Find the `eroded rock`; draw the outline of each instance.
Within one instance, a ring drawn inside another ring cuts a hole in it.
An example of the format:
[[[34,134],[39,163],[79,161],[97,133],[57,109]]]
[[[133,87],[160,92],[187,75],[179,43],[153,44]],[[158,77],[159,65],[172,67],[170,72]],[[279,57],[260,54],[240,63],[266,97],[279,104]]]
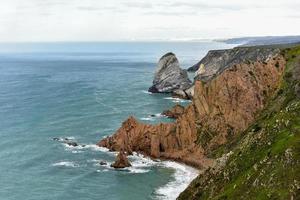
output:
[[[131,165],[129,161],[125,152],[124,151],[120,151],[116,158],[116,160],[112,165],[111,163],[111,167],[117,168],[121,168],[130,167]]]
[[[184,112],[185,108],[182,106],[178,104],[176,105],[170,109],[168,110],[163,111],[162,114],[170,118],[175,118],[175,119],[182,115]]]
[[[175,90],[181,90],[183,91],[191,87],[191,82],[188,78],[187,72],[184,70],[180,68],[178,60],[175,55],[175,54],[170,52],[161,57],[158,64],[156,68],[153,84],[148,90],[149,92],[156,93],[171,93]]]

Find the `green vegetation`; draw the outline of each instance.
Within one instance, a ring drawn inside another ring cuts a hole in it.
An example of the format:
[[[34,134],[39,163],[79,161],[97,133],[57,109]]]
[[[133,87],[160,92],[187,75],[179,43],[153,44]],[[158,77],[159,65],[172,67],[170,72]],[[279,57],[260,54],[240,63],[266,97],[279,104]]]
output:
[[[236,139],[230,143],[222,146],[212,152],[210,156],[215,157],[219,157],[217,164],[214,168],[210,168],[198,176],[184,192],[178,198],[183,200],[192,199],[291,199],[300,199],[300,100],[296,90],[297,85],[300,84],[300,46],[297,47],[289,48],[282,51],[287,61],[287,65],[280,89],[277,94],[268,101],[268,104],[255,123]]]

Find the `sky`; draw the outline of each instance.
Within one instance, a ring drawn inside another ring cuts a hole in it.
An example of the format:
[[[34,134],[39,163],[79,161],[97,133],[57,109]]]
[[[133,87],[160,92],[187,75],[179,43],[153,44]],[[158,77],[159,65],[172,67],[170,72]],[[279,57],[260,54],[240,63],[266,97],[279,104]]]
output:
[[[179,41],[209,39],[217,39],[248,36],[300,35],[300,0],[294,0],[175,0],[0,0],[0,42],[80,41]]]

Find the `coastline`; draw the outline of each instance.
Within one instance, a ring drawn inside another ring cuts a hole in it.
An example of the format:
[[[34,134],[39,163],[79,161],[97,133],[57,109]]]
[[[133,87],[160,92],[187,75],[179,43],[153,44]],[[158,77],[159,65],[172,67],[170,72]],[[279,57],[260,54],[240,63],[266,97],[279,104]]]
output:
[[[154,159],[174,160],[203,170],[218,167],[219,158],[221,159],[222,155],[210,156],[223,145],[230,143],[230,140],[235,139],[253,123],[257,117],[256,113],[261,112],[266,105],[267,101],[277,89],[280,84],[281,78],[284,71],[286,62],[279,48],[259,48],[251,47],[249,48],[237,48],[224,50],[210,51],[200,62],[205,62],[205,66],[210,66],[198,73],[192,86],[193,90],[192,102],[187,105],[183,111],[173,123],[161,123],[152,125],[139,122],[138,120],[131,116],[123,122],[121,127],[111,136],[101,140],[97,144],[98,146],[105,147],[113,151],[124,151],[130,154],[133,152],[139,152]],[[172,54],[174,62],[175,68],[178,67],[177,58]],[[160,61],[166,62],[163,55]],[[159,63],[158,67],[164,66]]]
[[[177,198],[181,192],[183,192],[194,179],[199,175],[200,171],[199,169],[195,168],[184,163],[172,160],[166,159],[157,159],[155,160],[150,157],[137,152],[133,152],[128,158],[133,166],[123,169],[119,169],[119,171],[124,171],[130,173],[137,174],[144,173],[148,173],[152,167],[157,167],[170,169],[174,170],[171,177],[171,180],[166,184],[154,189],[153,193],[154,195],[153,199],[162,200],[173,200]],[[92,145],[86,148],[91,148],[94,150],[112,154],[116,156],[118,152],[113,152],[109,151],[109,149]],[[104,166],[105,170],[116,170],[109,165],[112,164],[108,162],[106,166]],[[101,160],[95,160],[97,163]]]

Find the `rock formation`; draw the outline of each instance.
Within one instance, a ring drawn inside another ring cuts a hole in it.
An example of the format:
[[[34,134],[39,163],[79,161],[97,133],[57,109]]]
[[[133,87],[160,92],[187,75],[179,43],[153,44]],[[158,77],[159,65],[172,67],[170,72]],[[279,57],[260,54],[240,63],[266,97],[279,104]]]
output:
[[[101,140],[97,145],[106,147],[114,151],[118,151],[122,149],[126,151],[136,151],[155,158],[163,158],[176,160],[191,165],[201,168],[211,166],[215,161],[207,156],[213,150],[235,137],[249,126],[255,119],[257,113],[263,109],[267,102],[267,99],[271,97],[277,89],[280,83],[285,64],[285,59],[278,53],[273,53],[280,51],[274,50],[269,52],[268,59],[263,61],[260,59],[251,62],[241,59],[239,63],[224,68],[221,74],[211,76],[214,78],[203,81],[196,79],[195,84],[193,102],[185,108],[183,113],[178,117],[174,123],[161,123],[157,125],[152,125],[140,123],[132,117],[123,122],[122,126],[113,136]],[[234,60],[235,54],[229,54],[224,51],[224,63],[230,63],[229,60]],[[175,59],[174,54],[168,54],[162,58],[163,63]],[[252,51],[259,52],[261,50],[252,49]],[[259,58],[263,55],[255,53]],[[217,61],[212,60],[213,64]]]
[[[122,150],[121,150],[118,155],[117,154],[116,160],[112,165],[111,163],[111,167],[117,168],[121,168],[130,167],[131,165],[127,157],[126,153]]]
[[[182,95],[186,96],[184,92],[187,89],[191,87],[191,82],[188,78],[188,76],[186,71],[180,68],[178,60],[175,55],[176,54],[171,53],[167,53],[162,57],[160,59],[157,66],[155,73],[153,84],[148,90],[149,92],[156,93],[173,93],[175,90],[177,95]]]
[[[170,118],[174,118],[175,119],[182,115],[184,112],[184,107],[179,104],[176,104],[175,106],[168,110],[163,111],[162,114]]]

